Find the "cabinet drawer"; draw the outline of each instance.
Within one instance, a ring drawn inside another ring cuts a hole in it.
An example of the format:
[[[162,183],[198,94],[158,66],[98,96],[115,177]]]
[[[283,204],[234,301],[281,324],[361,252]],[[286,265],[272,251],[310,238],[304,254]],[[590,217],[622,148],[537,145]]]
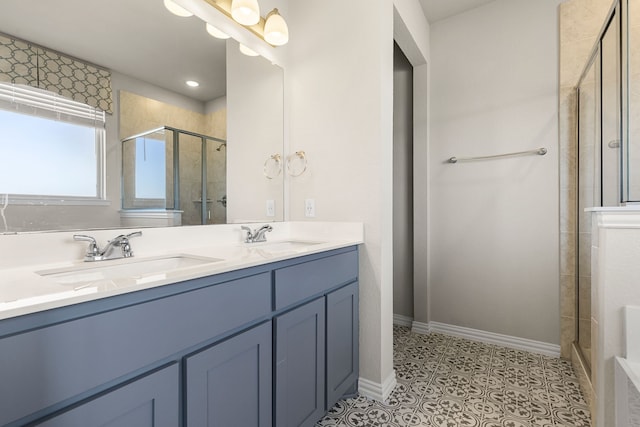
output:
[[[0,426],[13,421],[112,381],[176,354],[257,319],[270,316],[271,306],[271,273],[264,273],[157,300],[51,326],[0,340]],[[55,322],[55,310],[52,314],[52,322]]]
[[[279,269],[275,271],[275,309],[278,310],[308,298],[322,293],[337,286],[357,280],[358,274],[358,258],[357,251],[352,251]]]
[[[179,374],[178,363],[109,392],[50,419],[37,425],[43,427],[59,427],[82,426],[90,427],[107,426],[132,427],[174,427],[179,425]]]

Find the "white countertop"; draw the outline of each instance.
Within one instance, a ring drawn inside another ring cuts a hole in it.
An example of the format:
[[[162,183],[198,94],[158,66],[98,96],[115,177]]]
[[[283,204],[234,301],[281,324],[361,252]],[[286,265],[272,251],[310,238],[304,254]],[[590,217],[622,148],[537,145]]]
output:
[[[0,320],[50,309],[142,290],[198,278],[350,246],[363,243],[363,227],[361,223],[333,223],[302,222],[298,223],[273,223],[274,231],[267,234],[268,243],[243,244],[239,225],[225,225],[173,228],[143,229],[143,236],[130,240],[135,256],[131,258],[88,263],[82,261],[82,256],[87,244],[73,241],[73,235],[79,232],[40,233],[12,236],[0,236],[0,252],[4,266],[0,264]],[[60,283],[50,273],[91,269],[165,258],[179,255],[193,257],[214,258],[211,263],[204,259],[203,264],[131,277],[97,280],[71,284]],[[80,233],[95,236],[102,245],[107,240],[101,236],[116,236],[121,230],[94,230]],[[303,242],[303,245],[277,244],[280,242]],[[29,263],[28,253],[33,254],[34,263]],[[68,251],[72,249],[73,256],[69,256]],[[51,254],[47,260],[46,252]],[[254,228],[260,225],[250,224]],[[65,255],[67,260],[60,260]]]

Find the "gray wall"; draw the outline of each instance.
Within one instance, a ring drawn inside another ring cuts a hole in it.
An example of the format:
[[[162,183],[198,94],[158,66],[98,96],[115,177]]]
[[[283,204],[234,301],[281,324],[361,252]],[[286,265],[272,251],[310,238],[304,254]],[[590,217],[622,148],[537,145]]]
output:
[[[559,245],[558,194],[558,1],[498,0],[431,25],[431,66],[432,74],[430,172],[431,252],[430,293],[431,321],[555,344],[559,343],[560,330],[558,249]],[[487,161],[452,164],[446,162],[447,158],[488,155],[547,147],[547,156],[529,156]]]
[[[413,318],[413,190],[413,68],[397,44],[394,44],[394,100],[393,167],[393,277],[393,314]]]

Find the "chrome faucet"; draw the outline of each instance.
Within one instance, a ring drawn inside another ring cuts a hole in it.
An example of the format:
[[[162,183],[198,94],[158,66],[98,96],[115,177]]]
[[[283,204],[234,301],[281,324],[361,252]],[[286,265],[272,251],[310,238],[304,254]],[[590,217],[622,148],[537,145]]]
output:
[[[251,243],[266,242],[266,238],[265,233],[267,232],[271,232],[274,228],[270,225],[267,224],[253,231],[247,226],[241,226],[241,229],[246,231],[245,243]]]
[[[130,238],[143,235],[141,231],[137,231],[126,235],[119,235],[107,242],[107,244],[103,250],[100,249],[96,241],[92,236],[84,235],[74,235],[73,238],[78,241],[88,241],[89,245],[86,253],[84,259],[85,262],[101,261],[115,259],[133,257],[133,252],[129,240]],[[119,247],[120,251],[114,249]]]

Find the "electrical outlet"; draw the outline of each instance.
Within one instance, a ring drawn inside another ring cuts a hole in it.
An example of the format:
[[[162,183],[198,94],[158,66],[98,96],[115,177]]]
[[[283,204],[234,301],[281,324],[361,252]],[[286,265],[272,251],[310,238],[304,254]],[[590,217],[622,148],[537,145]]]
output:
[[[274,200],[271,199],[266,201],[266,216],[269,217],[274,217],[275,215],[275,200]]]
[[[315,200],[313,199],[305,199],[305,216],[308,217],[315,217]]]

